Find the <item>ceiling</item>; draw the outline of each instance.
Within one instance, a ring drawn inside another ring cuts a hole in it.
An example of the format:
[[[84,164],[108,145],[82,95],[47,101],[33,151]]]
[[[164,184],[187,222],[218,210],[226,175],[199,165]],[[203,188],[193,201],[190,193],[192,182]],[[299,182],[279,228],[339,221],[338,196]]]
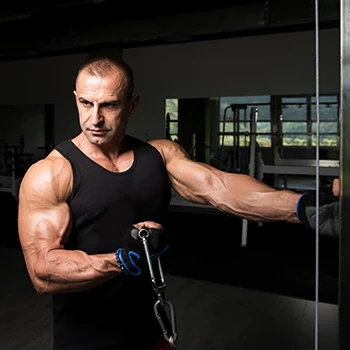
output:
[[[192,5],[186,2],[182,3],[160,3],[160,6],[150,6],[148,2],[142,2],[137,5],[133,2],[116,3],[114,0],[52,0],[43,4],[38,1],[19,1],[5,2],[1,7],[0,24],[16,24],[23,23],[24,20],[32,22],[36,21],[49,26],[56,26],[60,27],[70,25],[96,24],[108,21],[122,21],[185,13],[192,13],[198,11],[207,10],[232,6],[239,6],[243,4],[263,3],[265,1],[257,0],[249,0],[215,1],[215,4],[209,5]]]
[[[184,42],[272,32],[294,30],[309,30],[314,28],[314,0],[245,0],[217,1],[209,5],[192,5],[188,3],[163,3],[158,6],[151,6],[149,2],[142,2],[138,5],[134,2],[118,2],[111,0],[54,0],[43,3],[27,0],[29,1],[7,1],[1,5],[0,18],[0,30],[3,34],[0,49],[0,60],[2,61],[78,52],[85,52],[95,48],[126,47],[166,44],[177,42]],[[320,23],[324,26],[339,26],[339,0],[319,0]]]

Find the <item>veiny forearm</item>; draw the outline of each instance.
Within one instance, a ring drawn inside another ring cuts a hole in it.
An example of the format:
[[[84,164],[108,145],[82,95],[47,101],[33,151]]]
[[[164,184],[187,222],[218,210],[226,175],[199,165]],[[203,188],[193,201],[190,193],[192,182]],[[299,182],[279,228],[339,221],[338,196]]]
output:
[[[221,211],[254,221],[288,221],[294,223],[299,222],[295,214],[297,202],[301,195],[292,191],[286,190],[278,190],[271,187],[251,176],[244,174],[227,173],[207,164],[189,161],[184,155],[175,157],[174,152],[169,155],[165,155],[167,162],[167,167],[173,188],[185,199],[194,203],[209,204]]]
[[[220,186],[216,186],[216,190],[211,193],[210,198],[210,203],[220,210],[229,213],[240,216],[249,220],[256,221],[288,221],[294,223],[299,222],[295,214],[296,205],[299,198],[300,194],[287,190],[277,190],[268,186],[252,177],[241,175],[240,177],[227,175]]]
[[[71,251],[63,249],[53,249],[48,251],[39,253],[42,256],[37,257],[35,266],[33,268],[33,274],[32,279],[36,289],[39,294],[59,293],[64,293],[80,291],[92,288],[110,279],[121,272],[117,265],[114,253],[94,255],[88,255],[81,251]]]

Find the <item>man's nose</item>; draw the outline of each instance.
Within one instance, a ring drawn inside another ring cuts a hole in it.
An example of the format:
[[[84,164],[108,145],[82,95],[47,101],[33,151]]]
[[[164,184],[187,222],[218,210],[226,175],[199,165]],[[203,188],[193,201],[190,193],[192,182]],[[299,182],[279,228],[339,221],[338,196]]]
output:
[[[91,121],[93,125],[97,125],[101,123],[103,120],[103,116],[99,107],[100,106],[94,106],[92,113],[91,120]]]

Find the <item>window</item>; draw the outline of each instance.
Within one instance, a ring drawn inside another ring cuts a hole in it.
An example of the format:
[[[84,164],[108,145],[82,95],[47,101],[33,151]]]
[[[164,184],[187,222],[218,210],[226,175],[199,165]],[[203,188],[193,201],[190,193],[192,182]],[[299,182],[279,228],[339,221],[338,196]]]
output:
[[[319,139],[320,146],[327,147],[338,147],[339,126],[338,121],[339,109],[338,107],[339,105],[337,96],[321,96],[319,100],[319,131],[320,141]],[[316,146],[317,116],[316,102],[316,98],[314,96],[311,100],[312,105],[311,106],[312,136],[312,146]]]
[[[271,115],[270,96],[244,96],[240,97],[220,97],[220,124],[219,128],[220,134],[220,138],[219,145],[230,146],[237,144],[239,139],[239,146],[249,146],[251,126],[250,125],[251,115],[255,116],[255,112],[257,112],[257,120],[256,129],[257,135],[256,139],[261,147],[271,147]],[[239,121],[238,123],[234,121]]]
[[[166,138],[175,141],[179,140],[178,139],[178,99],[166,99],[165,113],[166,131]]]
[[[316,146],[317,117],[316,100],[315,96],[305,96],[301,97],[281,97],[281,111],[279,128],[282,133],[282,145],[288,147],[293,146],[312,147]],[[319,103],[319,133],[320,147],[338,147],[338,136],[339,132],[338,121],[338,97],[335,95],[320,96]]]
[[[283,134],[282,138],[282,142],[283,146],[307,146],[307,99],[306,97],[282,97],[282,113],[280,117],[280,130]]]

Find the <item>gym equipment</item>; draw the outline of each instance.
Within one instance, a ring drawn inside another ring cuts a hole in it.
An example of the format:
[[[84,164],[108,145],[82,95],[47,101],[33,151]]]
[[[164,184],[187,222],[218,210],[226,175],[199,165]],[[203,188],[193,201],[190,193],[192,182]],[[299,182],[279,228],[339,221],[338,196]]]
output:
[[[9,145],[5,142],[3,146],[3,151],[4,152],[0,153],[3,157],[3,171],[0,177],[0,192],[11,193],[14,198],[18,201],[18,192],[20,183],[26,171],[30,165],[31,158],[35,155],[31,153],[24,153],[24,138],[21,134],[19,145]],[[24,160],[23,157],[28,157]]]
[[[255,158],[256,144],[256,139],[254,136],[250,141],[250,145],[249,166],[249,175],[253,177],[255,176],[255,166],[256,162]],[[242,220],[242,235],[241,244],[242,246],[246,246],[247,242],[248,220],[244,218]],[[256,108],[252,108],[251,113],[251,132],[255,134],[256,134],[256,123],[258,116],[258,109]]]
[[[138,231],[138,235],[142,242],[143,243],[148,265],[151,279],[152,286],[157,295],[158,299],[154,306],[154,312],[163,333],[163,335],[166,341],[170,343],[171,349],[176,349],[177,331],[176,327],[176,323],[175,310],[173,304],[169,301],[165,299],[165,295],[164,290],[166,287],[164,276],[160,259],[160,256],[156,260],[158,265],[160,281],[160,285],[157,284],[156,276],[155,276],[153,268],[152,261],[147,240],[150,234],[149,229],[144,228]],[[159,307],[166,307],[167,305],[170,309],[170,320],[172,328],[172,333],[173,334],[169,335],[162,319],[159,311]]]
[[[198,153],[197,154],[198,149],[200,151],[205,150],[210,150],[210,146],[205,145],[199,145],[198,146],[196,133],[193,133],[191,136],[191,146],[189,150],[188,149],[188,153],[190,157],[193,161],[201,161]]]
[[[251,135],[253,126],[251,123],[252,118],[254,118],[255,110],[256,106],[251,108],[250,118],[247,117],[248,104],[231,104],[225,108],[222,125],[222,131],[216,134],[221,138],[221,146],[218,153],[219,157],[219,163],[221,163],[221,169],[228,172],[237,173],[249,173],[248,154],[244,154],[244,149],[248,144],[248,137]],[[225,136],[233,136],[233,146],[225,146]],[[226,131],[227,123],[233,123],[233,131]],[[227,113],[231,109],[233,114],[232,120],[228,120]],[[260,103],[258,104],[252,103],[248,106],[255,106],[270,105],[267,103]],[[246,130],[248,125],[250,125],[250,131]],[[241,141],[243,141],[244,147],[241,146]],[[228,149],[226,156],[225,154],[225,149]],[[240,131],[243,125],[244,130]],[[240,140],[242,136],[244,140]],[[259,145],[254,141],[257,146]],[[241,115],[243,110],[243,116]],[[256,125],[256,119],[255,124]]]
[[[11,161],[11,174],[10,176],[6,175],[1,175],[0,178],[0,192],[6,192],[11,193],[13,197],[17,200],[18,200],[18,195],[19,185],[21,180],[22,179],[17,177],[16,170],[16,148],[12,147],[10,147]],[[4,157],[6,157],[8,153],[4,151]],[[5,149],[9,148],[5,144]]]
[[[310,175],[314,176],[316,173],[316,161],[312,159],[285,159],[280,156],[282,150],[279,150],[279,154],[274,156],[274,164],[265,164],[262,159],[260,146],[256,140],[257,136],[267,135],[268,136],[278,136],[281,138],[286,135],[295,135],[299,134],[306,135],[315,135],[315,133],[281,132],[257,132],[257,127],[258,116],[254,117],[258,112],[258,108],[254,107],[251,108],[250,131],[239,131],[239,124],[243,122],[240,116],[240,110],[244,109],[244,124],[248,123],[246,116],[246,111],[247,105],[243,104],[242,105],[232,104],[226,108],[224,113],[223,128],[223,132],[218,132],[218,136],[222,136],[221,155],[223,155],[223,149],[230,146],[224,146],[224,136],[234,136],[234,141],[233,150],[228,153],[234,156],[229,165],[226,161],[222,161],[228,166],[224,170],[232,172],[245,173],[249,173],[249,171],[251,161],[242,160],[242,146],[239,145],[239,136],[250,137],[251,142],[254,138],[255,140],[249,144],[249,159],[253,156],[256,160],[256,171],[259,180],[263,180],[264,174],[287,175]],[[339,160],[320,160],[320,176],[339,176]],[[235,124],[232,132],[225,132],[227,120],[226,114],[228,109],[232,109],[234,114],[233,120]],[[329,133],[329,135],[338,135],[338,133]],[[250,149],[254,146],[255,150]],[[246,145],[246,140],[243,144]],[[276,184],[273,185],[277,188]]]
[[[170,345],[172,349],[176,349],[175,342],[177,338],[176,322],[175,317],[175,310],[173,304],[169,301],[165,299],[164,290],[166,286],[160,258],[163,252],[167,251],[168,245],[162,236],[161,230],[143,228],[139,230],[133,226],[131,226],[125,235],[125,239],[124,248],[119,248],[116,252],[116,260],[119,266],[126,275],[132,275],[136,276],[142,273],[143,267],[138,266],[138,262],[144,251],[151,279],[152,286],[157,295],[158,299],[154,305],[154,312],[163,334],[164,338]],[[162,318],[159,308],[162,306],[166,314],[166,306],[170,308],[171,335],[169,335]],[[161,283],[158,285],[153,266],[156,261],[159,273],[158,280]],[[143,257],[141,265],[143,266]]]
[[[122,248],[118,248],[116,252],[116,259],[125,274],[137,276],[141,274],[144,267],[144,263],[146,262],[144,252],[144,247],[139,235],[139,230],[134,225],[130,225],[124,236],[124,244]],[[154,260],[166,252],[169,247],[166,236],[166,232],[162,229],[151,228],[148,230],[149,234],[149,252],[151,255],[151,259]]]
[[[195,161],[197,160],[197,153],[196,149],[197,151],[196,139],[196,135],[194,132],[192,135],[192,141],[191,148],[189,152],[189,155],[192,160]]]

